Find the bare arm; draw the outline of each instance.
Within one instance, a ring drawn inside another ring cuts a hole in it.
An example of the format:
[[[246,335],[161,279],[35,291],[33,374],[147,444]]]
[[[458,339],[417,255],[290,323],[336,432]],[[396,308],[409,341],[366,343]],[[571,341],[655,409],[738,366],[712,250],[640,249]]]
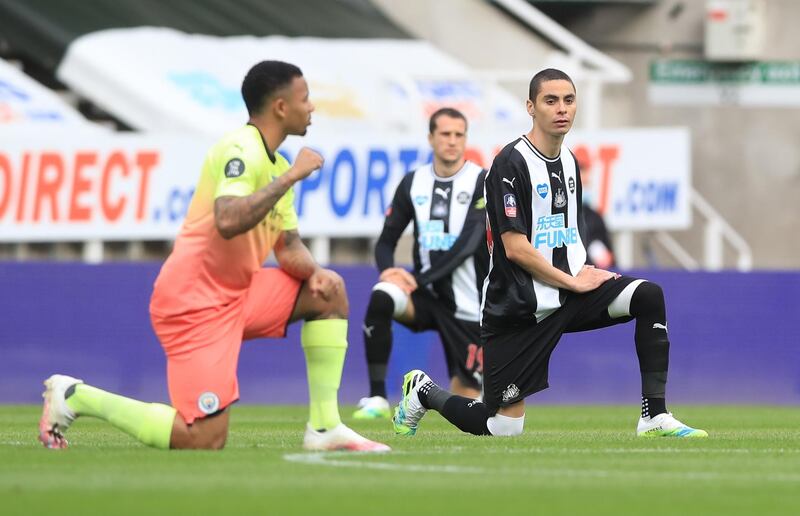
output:
[[[512,231],[503,232],[501,237],[507,258],[527,271],[539,280],[558,288],[562,288],[579,293],[594,290],[607,280],[616,277],[614,273],[589,266],[584,266],[578,274],[574,277],[551,265],[542,255],[539,251],[532,247],[525,235]]]
[[[290,275],[301,280],[307,280],[320,266],[316,263],[308,249],[302,241],[299,234],[296,230],[283,231],[274,249],[276,258],[281,269],[282,269]]]
[[[294,164],[287,172],[256,192],[244,197],[228,196],[221,196],[215,200],[214,209],[215,223],[218,231],[223,238],[229,239],[246,232],[253,228],[266,217],[269,212],[294,183],[303,179],[322,166],[323,158],[315,152],[304,147],[299,152]]]
[[[343,283],[341,277],[335,272],[321,267],[317,264],[296,230],[283,231],[275,247],[275,255],[281,269],[296,278],[306,282],[313,297],[320,297],[325,300],[330,300],[335,296]]]

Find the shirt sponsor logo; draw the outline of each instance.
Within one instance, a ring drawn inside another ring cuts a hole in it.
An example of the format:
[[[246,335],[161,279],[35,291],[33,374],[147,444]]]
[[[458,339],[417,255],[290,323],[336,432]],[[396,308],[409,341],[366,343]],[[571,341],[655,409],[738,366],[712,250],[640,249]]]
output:
[[[225,176],[229,178],[235,178],[240,176],[244,173],[245,169],[245,164],[241,159],[237,158],[233,158],[227,162],[225,166]]]
[[[420,246],[421,250],[436,251],[446,251],[450,249],[456,241],[457,236],[444,232],[444,221],[440,220],[432,220],[420,224],[418,242]]]
[[[517,215],[517,205],[515,197],[513,194],[504,194],[504,202],[505,216],[515,218]]]
[[[540,183],[542,184],[537,184],[536,189],[537,192],[542,199],[546,198],[548,194],[549,190],[549,186],[545,183]]]
[[[578,233],[576,227],[565,227],[564,218],[564,214],[559,214],[538,217],[536,225],[536,232],[533,238],[533,246],[538,249],[542,247],[555,248],[576,244],[578,243]]]

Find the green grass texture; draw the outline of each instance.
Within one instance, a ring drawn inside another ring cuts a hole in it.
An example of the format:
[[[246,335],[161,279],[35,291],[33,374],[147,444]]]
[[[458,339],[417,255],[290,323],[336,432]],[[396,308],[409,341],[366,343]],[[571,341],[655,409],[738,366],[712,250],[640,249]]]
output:
[[[344,422],[370,438],[389,444],[394,450],[389,454],[309,453],[300,448],[307,410],[300,406],[233,406],[229,439],[224,451],[161,451],[147,448],[104,422],[90,418],[78,419],[67,433],[71,446],[66,450],[47,450],[36,441],[39,406],[0,406],[0,512],[3,516],[42,514],[74,515],[227,514],[290,515],[550,515],[554,514],[729,515],[800,514],[800,409],[793,407],[731,406],[671,406],[678,419],[709,432],[709,439],[636,438],[637,406],[527,406],[525,434],[516,438],[476,437],[459,432],[436,413],[426,414],[415,437],[395,437],[389,421],[354,421],[349,417],[354,407],[343,407]]]

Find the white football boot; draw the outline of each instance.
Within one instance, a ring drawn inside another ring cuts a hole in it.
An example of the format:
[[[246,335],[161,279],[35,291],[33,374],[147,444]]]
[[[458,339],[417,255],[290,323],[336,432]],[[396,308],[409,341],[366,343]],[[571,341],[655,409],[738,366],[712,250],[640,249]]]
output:
[[[403,397],[394,411],[393,422],[394,429],[397,434],[411,436],[415,435],[418,427],[418,423],[428,410],[422,405],[419,399],[418,392],[421,387],[431,381],[427,374],[420,370],[415,369],[405,374],[402,389]]]
[[[708,437],[708,433],[704,430],[691,428],[678,420],[669,413],[662,413],[652,417],[640,418],[637,427],[637,435],[640,437],[670,437],[693,438],[703,438]]]
[[[303,445],[304,449],[312,451],[337,451],[376,452],[387,452],[392,449],[388,446],[381,443],[372,441],[363,437],[342,423],[333,428],[325,431],[316,431],[308,424],[305,432]]]
[[[69,427],[76,417],[66,404],[65,393],[71,386],[84,382],[82,380],[63,375],[56,374],[48,378],[44,383],[46,390],[42,395],[44,399],[42,415],[39,424],[39,439],[45,447],[52,449],[62,449],[68,447],[68,442],[63,434]]]

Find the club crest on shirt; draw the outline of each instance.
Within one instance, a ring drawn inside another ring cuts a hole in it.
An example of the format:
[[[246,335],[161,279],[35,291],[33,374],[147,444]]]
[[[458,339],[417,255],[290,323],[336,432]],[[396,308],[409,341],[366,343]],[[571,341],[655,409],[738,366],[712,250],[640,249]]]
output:
[[[568,185],[570,193],[574,194],[575,192],[575,180],[573,177],[569,177],[568,180]]]
[[[559,187],[555,194],[554,199],[554,206],[557,208],[562,208],[567,205],[567,200],[565,192]]]
[[[546,183],[536,184],[536,190],[540,197],[543,199],[548,195],[549,189],[549,187]]]
[[[448,204],[436,202],[433,206],[431,212],[431,216],[442,218],[446,216],[448,212]]]
[[[226,177],[231,178],[235,178],[240,176],[244,173],[245,169],[245,164],[241,159],[237,158],[232,158],[226,163],[224,171]]]
[[[514,194],[504,194],[504,204],[505,216],[515,218],[517,215],[517,203]]]

